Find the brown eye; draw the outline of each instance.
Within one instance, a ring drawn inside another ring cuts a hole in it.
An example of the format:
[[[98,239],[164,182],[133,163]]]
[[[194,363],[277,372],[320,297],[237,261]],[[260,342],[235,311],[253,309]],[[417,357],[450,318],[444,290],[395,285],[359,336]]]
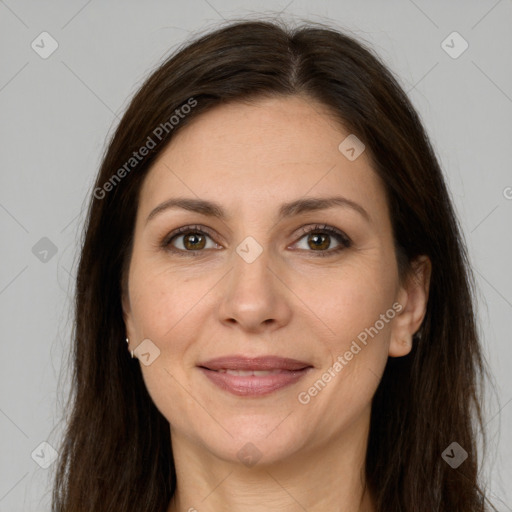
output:
[[[207,229],[199,226],[184,226],[172,232],[161,242],[161,246],[165,249],[181,256],[199,256],[203,253],[207,253],[206,249],[218,249],[220,246],[213,241],[212,235],[205,231]],[[336,254],[352,245],[352,241],[341,231],[336,228],[325,225],[316,225],[302,228],[301,232],[303,235],[300,240],[307,238],[306,247],[299,247],[300,250],[311,253],[315,253],[315,256],[328,256]],[[333,238],[338,245],[332,248],[333,243]],[[207,247],[208,239],[211,241],[212,245]]]
[[[323,225],[307,226],[301,230],[303,234],[300,240],[307,237],[307,247],[298,249],[316,253],[315,256],[328,256],[336,254],[352,245],[352,241],[341,231],[331,226]],[[333,237],[338,244],[338,245],[331,249]]]
[[[309,235],[308,236],[308,246],[315,250],[320,249],[328,249],[331,244],[329,239],[330,235],[314,233]]]
[[[191,233],[189,234],[183,235],[183,244],[186,248],[190,250],[195,250],[202,249],[206,246],[205,238],[203,235],[195,233]]]
[[[163,248],[179,255],[195,255],[194,253],[206,252],[205,249],[218,248],[219,246],[213,242],[211,235],[204,230],[194,226],[185,226],[174,231],[164,238],[161,244]],[[211,245],[207,248],[208,239],[211,239]]]

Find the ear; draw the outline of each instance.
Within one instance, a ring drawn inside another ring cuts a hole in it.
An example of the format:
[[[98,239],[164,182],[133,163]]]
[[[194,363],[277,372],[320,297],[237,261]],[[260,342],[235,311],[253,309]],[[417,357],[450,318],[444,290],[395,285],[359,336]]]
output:
[[[393,321],[391,332],[391,338],[389,348],[389,357],[399,357],[407,355],[412,349],[412,337],[420,327],[425,315],[426,311],[429,293],[431,272],[432,265],[430,260],[427,256],[423,255],[415,259],[412,263],[412,269],[406,279],[405,283],[401,285],[397,294],[397,301],[401,308]]]

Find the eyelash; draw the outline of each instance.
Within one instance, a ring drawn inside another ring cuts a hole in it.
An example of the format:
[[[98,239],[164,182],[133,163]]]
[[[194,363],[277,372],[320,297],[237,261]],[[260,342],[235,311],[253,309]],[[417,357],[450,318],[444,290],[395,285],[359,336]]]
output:
[[[305,251],[317,253],[317,256],[322,257],[332,256],[351,246],[352,242],[350,238],[341,231],[331,226],[316,224],[316,225],[303,227],[300,231],[300,236],[298,240],[302,239],[306,235],[312,233],[320,233],[327,234],[335,238],[340,244],[337,248],[323,251]],[[186,257],[190,256],[195,257],[202,255],[198,254],[205,250],[187,251],[173,247],[171,244],[174,238],[188,234],[199,234],[208,236],[212,239],[213,235],[209,229],[203,226],[195,225],[181,227],[175,230],[166,236],[159,245],[166,250],[181,256]]]

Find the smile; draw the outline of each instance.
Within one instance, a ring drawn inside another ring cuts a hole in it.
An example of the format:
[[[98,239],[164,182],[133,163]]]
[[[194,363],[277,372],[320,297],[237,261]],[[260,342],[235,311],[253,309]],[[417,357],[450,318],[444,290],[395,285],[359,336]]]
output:
[[[301,379],[314,368],[309,363],[293,359],[270,356],[255,358],[240,356],[228,356],[204,362],[198,365],[199,370],[217,387],[237,396],[256,397],[267,395],[289,386]]]

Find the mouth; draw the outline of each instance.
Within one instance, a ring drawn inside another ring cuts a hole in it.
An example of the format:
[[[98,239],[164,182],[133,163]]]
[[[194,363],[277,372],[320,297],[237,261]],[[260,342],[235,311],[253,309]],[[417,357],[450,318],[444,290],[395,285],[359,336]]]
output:
[[[309,363],[293,359],[274,356],[251,358],[240,356],[228,356],[207,361],[197,365],[204,375],[214,384],[218,387],[237,396],[254,397],[266,395],[291,385],[295,383],[306,375],[314,367]]]
[[[284,370],[280,369],[272,370],[245,370],[223,369],[213,370],[219,373],[226,373],[231,375],[246,376],[262,376],[266,375],[279,374],[284,372],[288,372],[291,370]]]

